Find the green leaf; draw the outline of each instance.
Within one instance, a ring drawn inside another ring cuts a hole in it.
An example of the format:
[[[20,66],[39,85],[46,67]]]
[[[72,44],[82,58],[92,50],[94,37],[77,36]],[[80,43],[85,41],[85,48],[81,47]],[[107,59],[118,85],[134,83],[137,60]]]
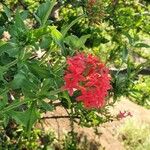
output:
[[[83,46],[89,37],[90,38],[91,35],[89,34],[85,35],[84,35],[80,37],[80,44],[81,42]]]
[[[20,13],[19,12],[18,10],[16,13],[15,20],[15,24],[14,24],[17,30],[18,27],[18,31],[19,30],[23,31],[27,29],[24,23],[23,18],[22,18]]]
[[[6,108],[6,106],[8,102],[8,94],[6,90],[5,93],[4,91],[1,95],[0,93],[0,109],[3,109],[5,106]],[[0,89],[1,92],[3,89]]]
[[[132,46],[134,41],[132,37],[129,33],[126,32],[121,33],[126,36],[128,38],[130,46],[131,44]]]
[[[40,108],[44,110],[45,111],[53,111],[54,110],[54,106],[53,106],[50,104],[49,104],[46,102],[42,100],[39,101]]]
[[[8,18],[5,13],[6,12],[1,11],[3,10],[1,8],[0,15],[0,26],[4,26],[8,20]]]
[[[65,55],[66,57],[66,49],[63,42],[63,34],[62,36],[61,32],[58,31],[55,26],[50,26],[49,28],[52,38],[55,42],[61,49],[62,55]]]
[[[48,34],[48,30],[47,27],[40,27],[36,29],[31,29],[30,32],[29,31],[27,37],[28,35],[28,39],[30,39],[30,41],[34,42],[35,45],[35,41],[36,42],[40,39],[45,35]]]
[[[39,91],[40,83],[41,85],[40,79],[39,79],[33,74],[29,72],[25,74],[26,76],[26,77],[21,87],[22,91],[22,92],[24,95],[25,96],[33,99],[36,98],[37,98],[37,94]]]
[[[55,78],[47,78],[46,80],[45,78],[41,85],[41,87],[39,87],[40,91],[39,89],[38,96],[37,94],[38,99],[44,99],[57,100],[58,98],[58,93],[62,92],[61,91],[60,89],[56,89],[59,87],[56,87],[55,79],[56,80],[58,79]]]
[[[69,35],[71,36],[68,36],[64,39],[65,43],[73,48],[80,48],[81,45],[80,45],[78,41],[79,41],[79,38],[78,37],[74,35]]]
[[[29,14],[28,10],[24,10],[24,11],[20,13],[20,15],[22,19],[23,20],[27,19]]]
[[[143,43],[138,43],[133,46],[139,48],[145,47],[143,48],[150,48],[150,45]]]
[[[84,48],[85,48],[85,45],[84,45],[86,41],[90,36],[91,35],[87,35],[81,36],[79,39],[77,36],[73,35],[69,36],[68,36],[64,39],[65,43],[72,47],[72,48],[76,49],[79,48],[77,49]]]
[[[46,37],[43,37],[41,42],[40,45],[41,49],[48,49],[50,46],[52,42],[52,38],[48,36],[44,36]]]
[[[3,73],[4,75],[5,70],[3,66],[0,66],[0,80],[4,80]]]
[[[38,110],[34,107],[33,103],[30,108],[27,110],[23,112],[17,111],[10,111],[9,114],[12,118],[16,120],[16,122],[24,126],[27,131],[30,131],[32,128],[34,124],[38,119],[40,116]]]
[[[52,76],[50,72],[47,67],[43,65],[39,65],[39,63],[37,62],[31,62],[33,63],[30,62],[28,63],[27,64],[27,65],[29,69],[33,74],[39,78],[50,78],[50,76]]]
[[[1,26],[0,27],[0,36],[2,36],[2,35],[5,30],[5,28]],[[0,43],[2,42],[1,40]]]
[[[0,46],[0,54],[1,56],[4,52],[8,52],[6,53],[10,54],[10,56],[15,56],[17,54],[18,50],[17,45],[13,43],[9,43],[11,42],[7,43],[4,43],[4,44]]]
[[[49,92],[49,95],[55,95],[61,92],[63,90],[57,89],[54,90]]]
[[[12,40],[14,40],[14,42],[19,41],[21,42],[19,43],[21,46],[22,42],[25,42],[26,41],[26,37],[28,30],[28,29],[24,23],[22,16],[21,18],[21,13],[17,10],[14,20],[14,23],[13,24],[9,26],[8,30],[11,36]]]
[[[73,25],[75,25],[78,21],[84,17],[85,17],[85,14],[80,16],[74,20],[68,25],[64,26],[61,31],[62,35],[64,36],[62,37],[65,37],[67,33]]]
[[[9,112],[10,111],[16,108],[17,108],[22,105],[27,103],[28,102],[32,100],[29,99],[25,99],[27,100],[19,101],[15,100],[12,104],[6,107],[1,110],[0,111],[1,116],[2,115]]]
[[[61,47],[62,47],[62,41],[63,37],[61,33],[56,29],[56,26],[51,26],[49,27],[51,35],[54,41]]]
[[[11,85],[13,89],[17,89],[21,88],[26,79],[26,78],[23,72],[20,71],[19,73],[15,75],[13,80],[11,84]]]
[[[10,120],[10,117],[8,115],[4,115],[3,121],[4,127],[8,127],[7,126]]]
[[[47,20],[48,20],[49,16],[50,15],[53,8],[56,4],[56,0],[50,0],[52,1],[48,0],[46,2],[46,3],[41,4],[37,11],[37,15],[36,18],[38,18],[39,23],[40,21],[41,26],[44,26],[45,25]]]
[[[58,94],[61,90],[60,89],[56,89],[55,84],[55,80],[57,79],[53,78],[46,78],[48,79],[44,79],[44,82],[43,80],[42,85],[40,91],[43,92],[45,92],[43,91],[50,93],[47,95],[54,95]]]
[[[3,8],[6,15],[10,20],[11,18],[11,10],[7,7],[4,5],[3,4]]]
[[[70,110],[72,103],[71,105],[71,100],[69,95],[67,91],[64,91],[61,96],[61,101],[63,106],[69,108]]]

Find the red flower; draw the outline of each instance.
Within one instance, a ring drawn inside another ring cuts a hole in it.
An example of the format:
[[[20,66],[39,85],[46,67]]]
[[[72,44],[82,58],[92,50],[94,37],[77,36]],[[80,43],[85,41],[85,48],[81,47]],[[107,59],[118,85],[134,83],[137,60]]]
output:
[[[110,81],[111,77],[110,79],[109,71],[103,63],[101,63],[97,57],[93,56],[90,54],[86,56],[84,53],[80,53],[76,55],[67,59],[67,64],[68,64],[66,72],[64,77],[65,83],[64,89],[69,91],[70,96],[72,96],[74,91],[76,90],[80,91],[81,95],[77,97],[77,101],[82,101],[85,107],[88,108],[98,108],[102,107],[105,103],[105,96],[106,98],[108,92],[107,91],[111,88]]]
[[[122,119],[127,117],[128,116],[132,117],[132,116],[131,112],[126,112],[128,111],[121,112],[121,110],[117,116],[118,119]]]

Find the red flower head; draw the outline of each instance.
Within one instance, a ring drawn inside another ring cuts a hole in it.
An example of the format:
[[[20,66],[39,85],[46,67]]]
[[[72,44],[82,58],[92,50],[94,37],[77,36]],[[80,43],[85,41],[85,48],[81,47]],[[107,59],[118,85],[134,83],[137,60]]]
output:
[[[77,97],[77,101],[82,101],[85,107],[88,108],[98,108],[102,107],[105,103],[105,98],[107,95],[107,91],[111,88],[110,81],[111,78],[110,77],[108,68],[101,62],[100,62],[98,58],[90,54],[88,55],[83,54],[85,53],[80,53],[76,55],[67,59],[67,62],[68,66],[64,77],[65,83],[64,89],[69,91],[70,96],[72,96],[74,91],[78,90],[81,94]]]

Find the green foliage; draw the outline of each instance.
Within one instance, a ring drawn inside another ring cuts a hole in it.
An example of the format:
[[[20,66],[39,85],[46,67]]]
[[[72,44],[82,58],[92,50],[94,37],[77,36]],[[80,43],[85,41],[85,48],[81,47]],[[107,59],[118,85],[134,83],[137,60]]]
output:
[[[134,89],[130,92],[131,96],[131,99],[137,103],[138,104],[144,106],[149,109],[150,107],[150,100],[149,102],[150,98],[150,94],[149,96],[150,90],[150,78],[148,77],[142,77],[141,75],[140,79],[139,79],[134,87]]]
[[[56,0],[52,0],[54,1],[48,1],[45,3],[41,4],[37,11],[37,13],[36,17],[40,24],[40,25],[44,26],[45,25],[47,20],[48,20],[49,16],[50,15],[52,10],[56,3]]]
[[[14,130],[12,137],[10,139],[5,130],[1,129],[0,138],[0,149],[9,149],[13,150],[20,149],[28,149],[32,150],[37,149],[43,149],[53,148],[53,144],[52,144],[55,139],[55,136],[53,132],[51,132],[45,133],[45,132],[38,129],[34,129],[30,134],[30,136],[28,136],[27,132],[22,130],[23,129],[18,128],[15,132]]]
[[[106,109],[111,105],[108,100],[105,107],[97,111],[85,109],[82,104],[76,101],[77,95],[69,96],[67,92],[62,90],[64,83],[63,78],[66,65],[66,58],[82,51],[96,55],[109,67],[117,71],[111,72],[112,80],[112,88],[108,97],[113,96],[113,103],[121,96],[127,96],[131,98],[139,104],[149,108],[149,77],[141,77],[137,74],[144,68],[150,67],[150,52],[149,37],[150,29],[149,22],[150,18],[149,14],[150,8],[148,1],[143,1],[129,0],[125,1],[97,0],[95,4],[91,5],[88,0],[69,1],[43,0],[31,0],[19,1],[5,0],[0,5],[0,109],[0,118],[2,127],[6,127],[12,120],[28,133],[32,132],[34,125],[40,118],[42,113],[49,111],[53,111],[57,106],[55,102],[59,100],[61,106],[65,108],[68,113],[71,123],[76,120],[76,116],[79,120],[79,124],[89,127],[98,125],[111,119],[111,116]],[[73,144],[71,140],[69,147]],[[122,71],[124,69],[127,71]]]
[[[40,45],[37,45],[37,42],[45,36],[50,36],[55,43],[52,43],[50,39],[49,47],[44,51],[45,55],[48,51],[48,48],[52,48],[56,49],[57,44],[62,44],[57,42],[61,41],[58,36],[59,31],[53,26],[41,27],[38,29],[34,29],[30,30],[25,24],[22,16],[18,9],[14,17],[10,22],[8,19],[7,30],[11,37],[11,38],[1,44],[0,48],[1,50],[0,56],[1,70],[1,98],[4,102],[1,106],[1,116],[4,120],[6,116],[10,118],[13,118],[17,123],[22,125],[28,131],[32,130],[33,125],[37,120],[40,116],[39,110],[43,111],[48,110],[53,110],[53,106],[50,106],[45,102],[43,100],[51,97],[56,95],[61,91],[57,89],[60,88],[62,84],[62,79],[55,81],[59,73],[55,74],[55,70],[47,63],[43,63],[43,60],[38,60],[37,51],[36,49],[40,49]],[[45,24],[51,11],[53,7],[55,2],[52,3],[48,2],[43,4],[39,7],[37,15],[38,15],[42,26]],[[7,95],[8,92],[9,97],[4,100],[4,95]],[[49,8],[51,4],[51,9],[46,9],[45,7]],[[5,14],[6,13],[6,9],[4,9]],[[7,13],[8,15],[8,7],[7,9]],[[35,59],[31,58],[35,56]],[[6,58],[5,54],[7,56],[7,60]],[[51,57],[48,55],[49,59]],[[24,107],[21,105],[25,105]],[[6,61],[3,60],[6,59]]]

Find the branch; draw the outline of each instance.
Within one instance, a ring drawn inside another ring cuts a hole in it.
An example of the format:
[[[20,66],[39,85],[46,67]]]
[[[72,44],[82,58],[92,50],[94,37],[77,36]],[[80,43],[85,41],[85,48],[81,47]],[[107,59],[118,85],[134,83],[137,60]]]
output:
[[[67,119],[71,117],[69,116],[65,115],[67,116],[52,116],[48,117],[50,116],[46,117],[43,117],[41,118],[42,120],[47,119],[61,119],[62,118]],[[79,119],[81,118],[77,116],[73,116],[74,119]]]

